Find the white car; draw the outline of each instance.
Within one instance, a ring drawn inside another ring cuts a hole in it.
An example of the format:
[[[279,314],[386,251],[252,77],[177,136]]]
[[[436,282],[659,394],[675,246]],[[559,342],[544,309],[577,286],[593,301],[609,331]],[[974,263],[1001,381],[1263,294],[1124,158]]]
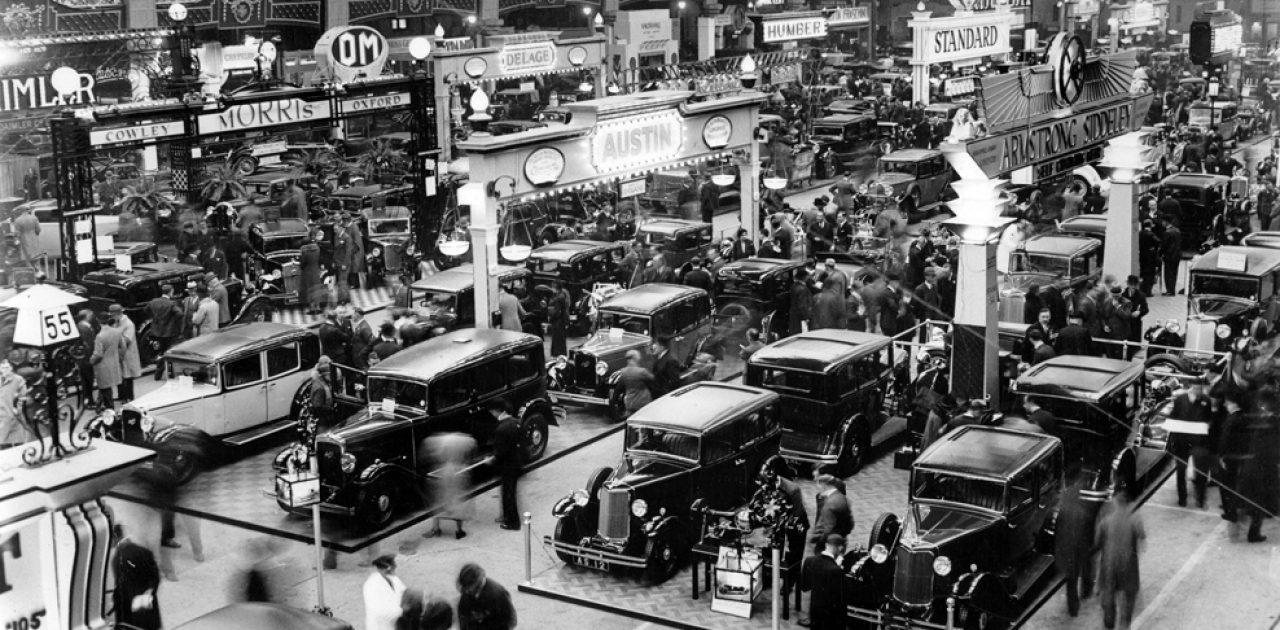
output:
[[[21,204],[18,208],[26,207],[32,210],[40,224],[39,245],[42,251],[46,253],[50,260],[61,258],[60,223],[54,216],[58,202],[54,199],[41,199]],[[96,231],[99,236],[118,233],[119,225],[118,215],[99,213],[95,217]],[[16,208],[14,213],[16,217]]]
[[[239,445],[292,426],[300,410],[309,400],[310,373],[320,355],[319,342],[314,330],[276,323],[258,322],[230,326],[178,344],[165,353],[163,364],[168,379],[164,386],[137,398],[122,408],[121,417],[127,434],[137,426],[150,433],[151,425],[159,428],[166,425],[189,426],[227,444]]]

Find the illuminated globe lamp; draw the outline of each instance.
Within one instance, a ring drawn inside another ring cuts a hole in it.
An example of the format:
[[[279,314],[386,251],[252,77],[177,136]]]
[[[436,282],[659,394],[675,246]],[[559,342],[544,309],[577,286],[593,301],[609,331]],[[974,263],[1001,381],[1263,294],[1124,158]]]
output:
[[[438,39],[443,39],[445,36],[445,30],[442,24],[438,23],[434,30],[434,36]]]
[[[168,7],[167,14],[171,21],[176,22],[184,22],[188,15],[188,10],[185,5],[179,2],[174,2]]]
[[[80,88],[81,83],[79,73],[74,69],[67,66],[63,66],[54,70],[50,77],[50,84],[59,96],[65,98],[74,95]]]
[[[602,28],[604,25],[604,19],[602,14],[597,13],[593,19],[593,23],[596,28]]]
[[[469,101],[473,114],[468,118],[471,122],[474,133],[479,134],[487,135],[487,127],[493,117],[487,113],[491,102],[481,86],[476,86],[473,90]]]
[[[740,66],[740,73],[739,77],[742,85],[745,89],[753,89],[758,78],[757,71],[757,64],[749,53],[742,60]]]
[[[425,37],[419,36],[411,39],[408,46],[408,50],[411,56],[418,62],[424,61],[429,55],[431,51],[431,44],[429,39]]]
[[[731,172],[717,172],[711,176],[712,183],[719,187],[726,187],[732,185],[736,178]]]
[[[762,178],[762,182],[765,188],[771,190],[781,190],[787,188],[788,181],[786,177],[779,176],[778,174],[771,172],[770,174]]]

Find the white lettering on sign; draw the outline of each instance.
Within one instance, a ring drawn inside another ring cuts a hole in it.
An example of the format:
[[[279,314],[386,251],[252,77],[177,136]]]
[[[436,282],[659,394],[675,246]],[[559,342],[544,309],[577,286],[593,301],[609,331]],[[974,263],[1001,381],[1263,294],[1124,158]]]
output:
[[[81,73],[79,88],[66,98],[61,97],[51,85],[50,78],[46,75],[0,79],[0,112],[18,111],[47,108],[65,104],[91,103],[95,101],[94,89],[96,81],[93,75]]]
[[[344,26],[327,30],[317,41],[314,51],[320,76],[331,77],[340,83],[348,83],[362,76],[372,78],[381,75],[390,48],[386,38],[379,32],[366,26]]]
[[[539,43],[520,44],[505,46],[500,50],[498,58],[500,71],[506,75],[540,72],[554,69],[556,60],[556,45],[551,42],[537,42]]]
[[[211,134],[327,119],[332,115],[329,101],[308,102],[297,99],[282,100],[236,105],[221,113],[200,115],[197,120],[200,134]]]
[[[403,108],[409,106],[410,100],[409,94],[400,92],[352,99],[347,99],[340,102],[340,111],[344,114]]]
[[[794,18],[767,20],[763,22],[763,42],[768,43],[822,37],[827,36],[827,22],[825,17],[821,16]]]
[[[847,7],[837,9],[831,14],[827,18],[828,25],[868,23],[870,19],[868,7]]]
[[[334,60],[341,64],[352,67],[363,67],[373,64],[381,56],[385,55],[388,49],[385,39],[376,32],[366,32],[349,31],[341,33],[332,44]]]
[[[662,113],[641,115],[598,123],[592,142],[592,160],[598,171],[604,172],[620,170],[665,161],[679,155],[683,140],[683,119],[676,111],[667,111]]]
[[[96,146],[119,143],[136,142],[143,142],[160,138],[183,135],[185,128],[183,122],[179,121],[149,124],[145,123],[127,127],[94,130],[90,132],[90,144]]]

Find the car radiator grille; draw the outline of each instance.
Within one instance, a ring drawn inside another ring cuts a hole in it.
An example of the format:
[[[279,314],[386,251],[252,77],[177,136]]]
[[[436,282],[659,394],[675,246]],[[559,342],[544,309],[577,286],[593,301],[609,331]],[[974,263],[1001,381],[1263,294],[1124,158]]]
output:
[[[595,358],[589,355],[580,353],[574,359],[574,381],[577,386],[582,387],[590,388],[596,383],[595,366]]]
[[[909,605],[928,605],[933,599],[933,586],[934,574],[933,567],[934,553],[929,550],[910,550],[900,548],[897,552],[893,594],[896,600]]]
[[[1193,319],[1187,322],[1185,347],[1189,354],[1198,355],[1212,353],[1215,347],[1215,331],[1217,322],[1212,320]]]
[[[631,516],[629,505],[630,492],[626,490],[620,490],[602,489],[600,493],[601,497],[598,522],[598,533],[605,538],[619,540],[628,538],[630,533]]]
[[[340,445],[331,442],[317,441],[317,453],[320,471],[321,483],[327,485],[341,485],[342,481],[341,461],[342,449]]]

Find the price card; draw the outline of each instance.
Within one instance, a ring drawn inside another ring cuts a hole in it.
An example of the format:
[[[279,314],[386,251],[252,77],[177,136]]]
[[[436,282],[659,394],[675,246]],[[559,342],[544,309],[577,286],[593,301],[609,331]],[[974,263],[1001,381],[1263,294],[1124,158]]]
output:
[[[177,377],[177,383],[180,388],[192,388],[194,385],[194,381],[191,375],[181,375]]]
[[[128,254],[116,254],[114,257],[115,268],[122,273],[131,273],[132,269],[132,256]]]
[[[396,402],[394,398],[385,398],[381,400],[380,410],[385,413],[394,413],[396,409]]]
[[[66,306],[42,308],[20,309],[13,334],[14,343],[39,347],[51,346],[61,342],[77,339],[80,334],[70,311]]]

